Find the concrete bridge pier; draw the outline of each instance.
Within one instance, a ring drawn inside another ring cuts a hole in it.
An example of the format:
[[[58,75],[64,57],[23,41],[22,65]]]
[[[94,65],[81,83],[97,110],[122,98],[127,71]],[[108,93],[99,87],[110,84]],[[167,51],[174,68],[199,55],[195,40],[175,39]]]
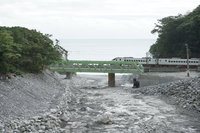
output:
[[[108,86],[111,87],[115,87],[115,73],[108,73]]]

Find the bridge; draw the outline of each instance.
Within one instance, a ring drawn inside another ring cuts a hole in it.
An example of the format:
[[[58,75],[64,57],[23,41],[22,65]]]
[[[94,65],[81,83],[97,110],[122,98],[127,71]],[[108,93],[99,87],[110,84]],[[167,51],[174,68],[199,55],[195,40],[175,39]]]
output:
[[[108,73],[108,82],[109,86],[114,87],[115,85],[115,73],[126,73],[139,74],[143,72],[143,67],[140,63],[136,62],[132,62],[116,61],[90,61],[72,60],[66,60],[68,61],[63,61],[52,64],[50,67],[51,70],[54,71],[61,73],[64,73],[68,75],[73,72],[87,72],[104,73]]]

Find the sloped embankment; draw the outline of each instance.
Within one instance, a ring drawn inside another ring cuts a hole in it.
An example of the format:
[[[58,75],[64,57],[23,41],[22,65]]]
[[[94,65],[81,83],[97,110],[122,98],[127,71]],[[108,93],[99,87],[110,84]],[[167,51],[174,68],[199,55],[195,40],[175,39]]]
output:
[[[134,92],[139,92],[143,94],[152,95],[156,95],[167,96],[170,101],[182,107],[183,108],[199,111],[200,113],[200,77],[194,77],[196,78],[192,78],[180,80],[168,83],[161,84],[159,85],[144,87],[132,90]]]
[[[20,118],[21,119],[30,117],[46,111],[51,108],[55,108],[59,103],[59,99],[61,95],[62,95],[64,91],[64,87],[60,82],[56,76],[56,75],[49,71],[46,71],[41,74],[26,74],[22,77],[14,77],[8,80],[1,80],[0,83],[0,121],[3,122],[9,121],[11,120]]]

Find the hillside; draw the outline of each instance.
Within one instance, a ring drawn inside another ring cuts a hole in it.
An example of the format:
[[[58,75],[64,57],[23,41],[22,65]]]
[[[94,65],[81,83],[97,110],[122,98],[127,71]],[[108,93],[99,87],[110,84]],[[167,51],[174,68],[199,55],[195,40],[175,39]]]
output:
[[[184,15],[180,14],[176,16],[171,16],[163,18],[160,20],[158,20],[158,22],[155,26],[155,27],[152,31],[152,33],[157,33],[158,35],[157,41],[152,45],[149,51],[153,54],[154,57],[164,58],[169,57],[167,58],[175,57],[186,58],[186,46],[184,45],[188,44],[190,52],[190,57],[193,58],[200,58],[200,6],[199,6],[191,12]]]

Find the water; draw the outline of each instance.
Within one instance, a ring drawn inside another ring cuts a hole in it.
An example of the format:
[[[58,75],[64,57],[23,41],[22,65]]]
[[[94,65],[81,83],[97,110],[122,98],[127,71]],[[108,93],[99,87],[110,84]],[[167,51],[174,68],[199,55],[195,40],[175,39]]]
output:
[[[140,58],[146,56],[146,52],[148,52],[150,47],[155,41],[154,39],[63,39],[61,40],[60,41],[60,45],[70,52],[69,53],[68,59],[71,60],[111,60],[116,57],[136,57]]]

